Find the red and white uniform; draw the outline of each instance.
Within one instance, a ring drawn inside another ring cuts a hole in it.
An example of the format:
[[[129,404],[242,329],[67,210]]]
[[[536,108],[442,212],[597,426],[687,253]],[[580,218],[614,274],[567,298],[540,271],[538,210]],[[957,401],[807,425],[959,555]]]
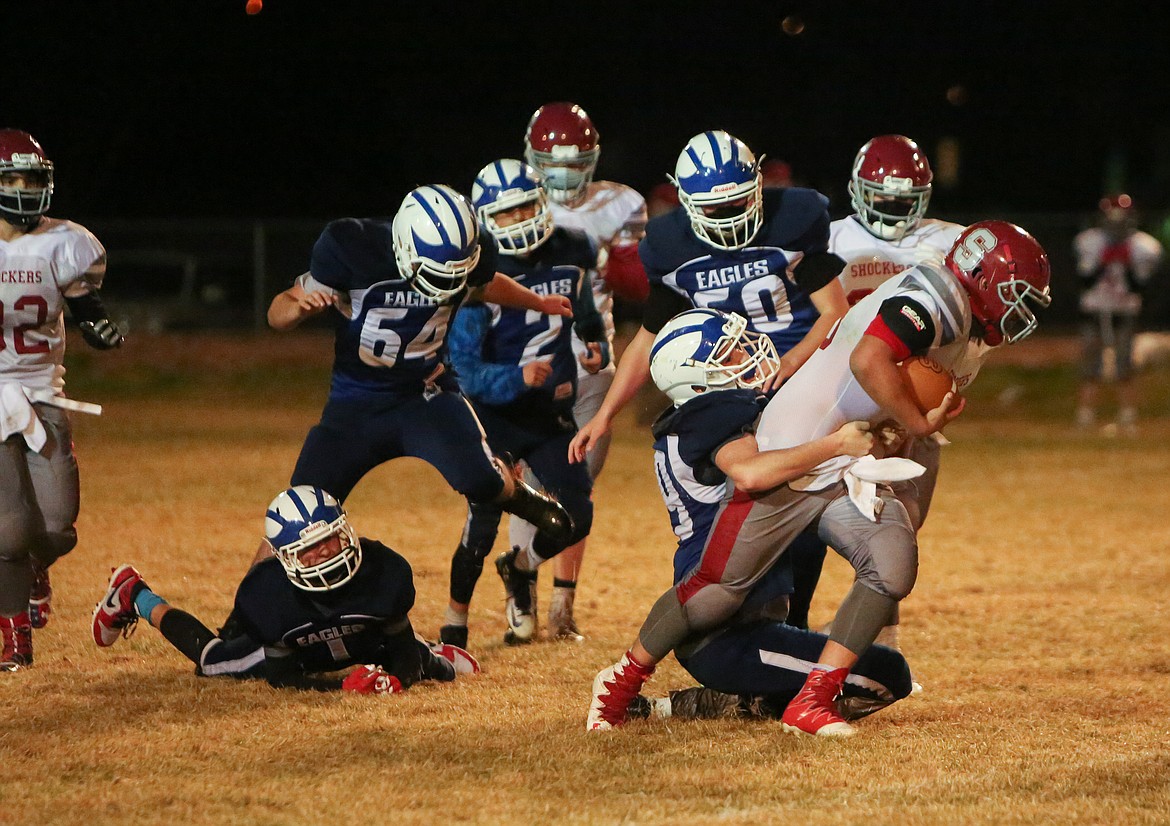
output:
[[[1141,296],[1137,289],[1147,283],[1160,264],[1163,252],[1161,244],[1152,236],[1142,231],[1135,231],[1119,241],[1103,228],[1093,227],[1083,231],[1076,236],[1074,242],[1078,274],[1084,279],[1095,278],[1095,282],[1080,296],[1080,310],[1088,314],[1106,313],[1135,316],[1141,312]]]
[[[63,311],[66,297],[75,298],[100,289],[105,270],[103,246],[87,229],[73,222],[45,217],[34,230],[11,241],[0,240],[0,383],[15,381],[27,389],[63,395],[65,338]]]
[[[971,383],[992,348],[970,340],[971,308],[965,289],[948,269],[927,264],[907,271],[898,279],[889,279],[849,310],[821,348],[782,386],[765,408],[756,434],[761,450],[793,447],[830,434],[849,421],[867,420],[874,424],[893,417],[878,406],[861,387],[850,368],[850,356],[886,300],[905,296],[926,311],[935,335],[925,354],[954,372],[961,387]],[[836,457],[788,485],[794,490],[819,491],[840,481],[850,465],[857,461],[852,457]]]
[[[839,277],[850,305],[854,305],[888,279],[920,264],[929,263],[940,265],[962,230],[962,225],[935,219],[925,219],[911,232],[895,240],[882,239],[867,230],[855,215],[831,222],[829,250],[847,262]]]
[[[628,186],[608,181],[596,181],[589,184],[583,198],[572,205],[551,201],[550,205],[555,225],[583,231],[598,249],[598,271],[592,274],[593,296],[599,313],[602,317],[607,339],[612,352],[615,329],[613,314],[613,293],[605,280],[610,249],[619,246],[632,246],[635,256],[637,244],[643,234],[646,221],[646,208],[643,196]],[[574,351],[579,356],[586,352],[584,343],[573,337]],[[589,375],[582,369],[578,369],[579,379],[584,379]]]

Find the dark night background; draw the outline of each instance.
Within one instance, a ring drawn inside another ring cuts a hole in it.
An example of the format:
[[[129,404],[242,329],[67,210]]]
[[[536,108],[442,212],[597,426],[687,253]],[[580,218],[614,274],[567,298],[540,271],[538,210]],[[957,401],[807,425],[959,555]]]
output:
[[[816,3],[511,3],[267,0],[260,15],[246,16],[244,0],[132,2],[24,2],[5,2],[6,57],[0,121],[35,133],[58,166],[57,214],[140,216],[310,216],[393,211],[407,187],[442,180],[466,191],[477,168],[499,155],[518,155],[528,115],[545,100],[568,99],[585,105],[602,134],[601,175],[644,189],[661,181],[689,136],[706,128],[726,128],[759,152],[790,161],[800,177],[840,198],[855,149],[875,133],[900,132],[916,138],[929,152],[947,135],[959,139],[963,162],[960,186],[935,201],[979,209],[1076,210],[1093,208],[1113,164],[1140,202],[1155,208],[1170,205],[1170,74],[1164,68],[1170,17],[1163,3],[1116,3],[1077,15],[1067,3],[834,2]],[[806,23],[800,36],[786,36],[780,22],[792,14]],[[947,103],[946,90],[965,87],[965,105]]]
[[[6,65],[0,100],[3,125],[32,131],[58,166],[53,213],[100,225],[103,219],[217,218],[235,221],[393,213],[406,190],[421,183],[447,182],[466,192],[477,169],[496,157],[520,155],[526,121],[539,103],[561,99],[581,103],[597,124],[603,141],[599,175],[645,191],[663,180],[689,136],[707,128],[725,128],[762,153],[791,162],[798,180],[831,195],[835,217],[848,211],[845,186],[856,149],[873,135],[896,131],[916,138],[935,162],[940,140],[957,140],[961,162],[955,185],[937,185],[931,214],[963,220],[1051,213],[1089,215],[1104,189],[1125,188],[1152,217],[1170,206],[1170,75],[1163,66],[1170,35],[1170,12],[1164,3],[1115,3],[1073,12],[1080,4],[1026,2],[710,2],[534,3],[371,0],[266,0],[262,13],[248,17],[244,0],[132,2],[5,2]],[[804,22],[797,37],[784,32],[785,17]]]

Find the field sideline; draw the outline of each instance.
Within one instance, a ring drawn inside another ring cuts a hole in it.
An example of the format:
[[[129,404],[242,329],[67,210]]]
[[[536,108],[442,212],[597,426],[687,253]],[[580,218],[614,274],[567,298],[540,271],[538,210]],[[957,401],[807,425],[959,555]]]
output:
[[[504,647],[501,585],[488,566],[472,603],[470,647],[485,667],[482,676],[381,698],[273,691],[267,685],[195,678],[189,663],[143,622],[131,639],[100,651],[89,636],[90,612],[113,565],[131,561],[158,592],[214,627],[223,619],[261,533],[263,507],[285,485],[305,433],[316,420],[326,393],[331,343],[319,330],[293,334],[133,336],[125,353],[93,354],[71,340],[69,395],[106,405],[103,417],[74,416],[83,487],[79,547],[54,567],[55,612],[49,627],[35,634],[36,666],[0,679],[0,750],[4,771],[0,824],[617,823],[900,823],[1170,823],[1170,519],[1170,421],[1151,418],[1170,409],[1170,369],[1160,366],[1140,375],[1147,394],[1141,437],[1127,441],[1080,435],[1070,425],[1075,374],[1064,342],[1039,336],[981,375],[966,413],[948,429],[940,487],[921,539],[921,576],[903,607],[903,647],[925,692],[861,722],[859,735],[844,743],[795,738],[761,722],[638,722],[606,735],[583,732],[592,676],[622,653],[654,598],[669,584],[673,537],[650,471],[650,438],[639,411],[626,412],[595,496],[596,513],[577,608],[586,643]],[[465,506],[433,469],[409,458],[383,466],[364,479],[346,505],[359,533],[384,540],[413,562],[418,590],[414,627],[433,638],[446,600],[448,563],[459,537]],[[814,606],[814,623],[827,622],[851,579],[847,564],[832,556]],[[648,685],[653,695],[694,683],[671,658]],[[541,587],[542,615],[552,580]]]

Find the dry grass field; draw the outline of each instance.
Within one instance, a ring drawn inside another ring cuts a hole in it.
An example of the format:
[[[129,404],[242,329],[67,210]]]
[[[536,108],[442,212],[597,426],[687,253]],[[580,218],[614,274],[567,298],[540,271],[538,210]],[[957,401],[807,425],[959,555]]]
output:
[[[92,355],[77,345],[69,358],[71,395],[107,406],[103,418],[75,417],[83,487],[80,545],[53,569],[56,598],[52,624],[36,634],[36,667],[0,678],[1,824],[628,823],[1170,823],[1170,423],[1148,420],[1137,440],[1078,435],[1069,425],[1074,374],[1062,342],[1038,339],[980,377],[968,412],[949,429],[939,493],[921,537],[921,572],[916,589],[903,605],[903,647],[925,692],[861,722],[859,736],[841,743],[794,737],[763,721],[641,721],[605,735],[584,733],[591,677],[623,652],[652,601],[669,584],[672,535],[649,469],[649,435],[633,410],[626,414],[596,494],[597,517],[577,605],[586,643],[503,646],[502,587],[488,568],[472,605],[472,645],[485,673],[447,686],[421,685],[398,697],[363,697],[275,691],[262,684],[196,679],[189,664],[144,622],[129,640],[99,651],[89,637],[90,612],[113,565],[132,561],[156,590],[214,627],[223,619],[261,533],[263,507],[286,482],[305,432],[315,422],[326,391],[330,342],[318,332],[288,335],[135,337],[125,352]],[[462,524],[463,505],[431,467],[400,459],[367,476],[347,504],[359,532],[385,540],[413,562],[419,595],[413,618],[417,630],[436,635],[446,597],[447,566]],[[846,564],[832,558],[814,606],[814,622],[828,622],[850,579]],[[1149,414],[1170,410],[1170,372],[1163,368],[1143,374]],[[671,659],[649,684],[653,694],[693,683]]]

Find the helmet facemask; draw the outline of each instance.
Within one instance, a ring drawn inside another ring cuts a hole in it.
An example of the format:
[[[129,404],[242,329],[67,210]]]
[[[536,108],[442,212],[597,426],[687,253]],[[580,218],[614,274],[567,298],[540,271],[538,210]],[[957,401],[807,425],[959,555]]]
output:
[[[495,239],[500,252],[512,255],[522,255],[530,253],[543,244],[553,232],[553,220],[545,190],[539,187],[530,191],[516,189],[502,192],[493,202],[478,209],[479,219]],[[530,205],[535,209],[530,217],[502,226],[496,220],[497,215]]]
[[[53,191],[53,164],[35,154],[14,153],[9,160],[0,161],[0,213],[4,219],[15,226],[27,227],[48,211]]]
[[[910,179],[888,177],[880,184],[856,176],[849,186],[850,195],[856,213],[867,230],[876,237],[890,241],[899,240],[917,228],[926,215],[931,193],[931,186],[914,186]]]
[[[743,248],[754,238],[762,223],[762,181],[758,171],[753,179],[737,185],[727,185],[708,192],[689,193],[677,179],[671,178],[677,186],[680,202],[690,217],[692,229],[699,238],[718,249],[731,250]]]
[[[399,273],[418,294],[441,303],[461,294],[480,259],[478,228],[473,208],[463,196],[443,185],[419,187],[407,195],[392,222],[393,249]]]
[[[545,175],[545,186],[549,198],[556,203],[571,204],[580,200],[593,180],[599,157],[599,147],[595,146],[589,150],[579,151],[578,147],[569,145],[554,145],[547,151],[539,151],[529,145],[525,155],[527,162]]]
[[[328,591],[345,584],[355,575],[361,563],[362,553],[359,540],[344,514],[331,523],[319,522],[306,526],[299,541],[278,548],[274,546],[274,552],[292,583],[303,590],[314,592]],[[311,554],[314,549],[331,540],[339,546],[337,551],[322,561],[306,564],[301,557]]]
[[[685,312],[671,320],[657,335],[651,354],[651,373],[660,389],[678,405],[708,390],[743,389],[760,389],[779,368],[780,360],[772,340],[765,335],[747,331],[747,320],[736,314],[725,315],[711,310]]]
[[[349,523],[344,510],[336,499],[319,488],[302,485],[288,489],[277,496],[269,506],[265,521],[265,537],[292,584],[303,590],[313,592],[329,591],[351,581],[362,561],[362,551],[359,539]]]

